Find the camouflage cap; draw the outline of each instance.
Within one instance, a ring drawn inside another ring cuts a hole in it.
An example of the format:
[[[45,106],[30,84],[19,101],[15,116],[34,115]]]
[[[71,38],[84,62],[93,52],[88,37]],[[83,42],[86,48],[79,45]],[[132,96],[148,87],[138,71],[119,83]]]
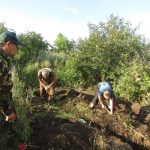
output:
[[[6,32],[2,32],[0,35],[0,43],[5,42],[6,42],[10,41],[16,45],[20,45],[21,44],[17,37],[15,32],[5,31]]]

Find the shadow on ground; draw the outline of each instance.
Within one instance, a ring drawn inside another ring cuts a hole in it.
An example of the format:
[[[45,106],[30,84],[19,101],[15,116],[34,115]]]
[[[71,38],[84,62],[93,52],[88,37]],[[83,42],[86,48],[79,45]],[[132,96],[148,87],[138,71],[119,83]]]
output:
[[[55,118],[54,114],[53,113],[49,113],[48,115],[43,118],[36,119],[31,125],[31,126],[33,130],[32,139],[32,143],[40,147],[35,149],[40,150],[64,150],[88,150],[92,149],[93,140],[96,132],[94,129],[90,128],[87,127],[78,122],[74,122],[67,119],[65,119]]]

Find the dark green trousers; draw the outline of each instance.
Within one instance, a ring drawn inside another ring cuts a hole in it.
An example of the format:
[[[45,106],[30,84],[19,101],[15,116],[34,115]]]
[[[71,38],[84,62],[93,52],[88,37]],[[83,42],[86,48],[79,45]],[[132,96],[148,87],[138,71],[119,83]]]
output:
[[[20,136],[19,131],[20,133],[17,121],[12,123],[9,123],[5,121],[5,117],[3,113],[0,110],[0,150],[18,150],[19,148],[19,142]],[[8,109],[10,105],[11,106],[12,106],[11,103],[12,103],[12,99],[11,92],[8,92],[4,93],[0,92],[0,109],[4,110],[4,111]]]

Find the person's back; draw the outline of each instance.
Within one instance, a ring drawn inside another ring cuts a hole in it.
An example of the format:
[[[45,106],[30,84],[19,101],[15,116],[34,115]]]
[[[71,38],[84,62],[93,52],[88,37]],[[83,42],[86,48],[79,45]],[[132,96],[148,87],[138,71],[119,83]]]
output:
[[[98,85],[98,93],[101,97],[103,95],[105,91],[107,91],[112,95],[113,94],[113,90],[111,84],[108,82],[100,82]]]

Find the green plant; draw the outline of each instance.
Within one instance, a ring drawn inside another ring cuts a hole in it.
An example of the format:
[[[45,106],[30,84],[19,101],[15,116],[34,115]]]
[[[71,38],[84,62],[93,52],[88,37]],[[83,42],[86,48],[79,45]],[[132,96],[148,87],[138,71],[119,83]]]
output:
[[[0,23],[0,33],[1,33],[7,30],[6,26],[5,28],[5,23]]]
[[[24,34],[20,34],[19,36],[19,40],[20,40],[22,44],[19,48],[20,50],[16,56],[16,62],[23,66],[27,66],[25,65],[30,62],[31,63],[35,63],[40,55],[43,51],[47,51],[48,50],[48,46],[49,46],[48,42],[43,40],[43,37],[39,34],[38,34],[35,32],[28,32]]]
[[[30,140],[31,129],[30,128],[30,119],[28,114],[29,114],[27,102],[29,100],[26,97],[26,92],[25,92],[26,90],[24,82],[23,82],[20,80],[19,79],[16,71],[14,71],[13,76],[13,82],[15,83],[13,87],[13,100],[17,114],[21,130],[22,140],[26,143],[28,143]]]
[[[83,81],[82,83],[83,79],[82,81],[83,76],[80,73],[77,67],[77,61],[74,57],[73,59],[74,56],[75,55],[71,56],[70,57],[68,60],[66,60],[65,66],[62,67],[57,70],[57,74],[59,81],[61,84],[66,86],[73,87],[77,86],[82,85]]]
[[[122,69],[122,74],[119,79],[116,80],[116,82],[114,82],[114,89],[117,94],[118,92],[118,96],[123,98],[129,101],[139,101],[144,100],[150,91],[150,76],[148,70],[148,66],[144,66],[139,60],[140,59],[135,60],[131,62],[131,64],[127,67]]]
[[[37,63],[31,63],[27,64],[23,69],[23,78],[26,85],[26,87],[36,87],[38,84],[38,80],[37,73],[39,69],[39,64]]]
[[[69,41],[67,37],[66,37],[61,33],[60,32],[57,36],[56,40],[54,42],[55,51],[66,52],[70,51],[75,49],[75,44],[76,44],[74,40]]]
[[[115,17],[112,14],[106,23],[100,22],[98,25],[90,24],[89,25],[90,36],[84,40],[80,38],[78,45],[78,50],[73,52],[68,59],[63,67],[58,69],[57,73],[59,77],[61,82],[65,85],[74,87],[77,86],[88,86],[96,83],[100,81],[109,81],[113,82],[117,80],[122,74],[123,67],[126,68],[137,55],[141,59],[144,53],[145,48],[145,44],[142,40],[141,36],[136,34],[136,28],[132,29],[130,23],[125,21],[123,18]]]

